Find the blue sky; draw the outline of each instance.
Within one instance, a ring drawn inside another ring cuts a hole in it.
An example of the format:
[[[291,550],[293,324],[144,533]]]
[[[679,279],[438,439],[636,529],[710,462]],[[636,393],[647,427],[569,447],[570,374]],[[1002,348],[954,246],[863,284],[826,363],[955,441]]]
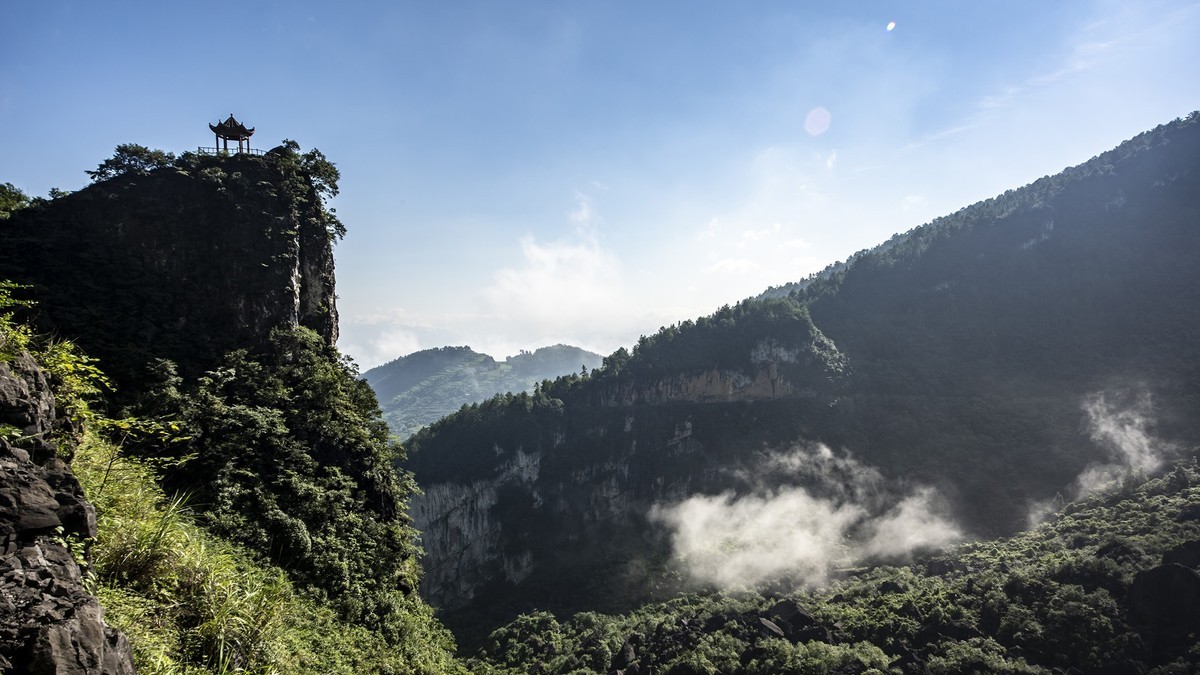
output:
[[[342,192],[334,204],[350,232],[336,250],[343,348],[365,368],[422,348],[465,344],[498,357],[564,341],[605,353],[667,325],[800,278],[923,222],[1081,162],[1138,133],[1200,108],[1200,4],[1193,2],[597,2],[42,2],[10,5],[0,28],[0,128],[7,130],[0,154],[0,179],[42,196],[52,187],[76,190],[119,143],[134,142],[177,152],[212,144],[207,125],[232,113],[257,130],[254,142],[264,149],[287,137],[325,152],[342,170]]]

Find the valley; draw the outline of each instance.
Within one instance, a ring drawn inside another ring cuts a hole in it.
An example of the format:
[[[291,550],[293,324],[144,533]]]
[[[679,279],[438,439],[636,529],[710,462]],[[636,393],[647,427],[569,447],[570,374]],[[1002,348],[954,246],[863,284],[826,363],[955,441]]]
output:
[[[1200,113],[1153,128],[1080,165],[938,218],[806,278],[660,329],[604,357],[561,344],[499,360],[462,346],[423,350],[361,374],[336,345],[339,329],[333,250],[347,229],[328,206],[342,175],[323,154],[288,141],[261,154],[166,153],[122,144],[83,190],[32,199],[7,185],[0,229],[0,433],[2,584],[0,670],[60,673],[72,659],[89,672],[229,673],[734,673],[1191,672],[1200,667],[1200,468],[1200,311]]]

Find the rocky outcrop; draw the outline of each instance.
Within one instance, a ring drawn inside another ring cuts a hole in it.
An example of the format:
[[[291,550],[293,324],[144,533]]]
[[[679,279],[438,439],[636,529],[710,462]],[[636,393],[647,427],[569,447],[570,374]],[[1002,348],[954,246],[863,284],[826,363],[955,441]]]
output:
[[[37,327],[76,341],[90,355],[100,360],[120,395],[144,378],[146,364],[159,357],[173,360],[185,377],[211,369],[226,351],[259,345],[274,328],[303,326],[314,330],[332,345],[338,337],[334,276],[333,239],[319,196],[311,180],[286,153],[221,157],[187,155],[174,166],[143,173],[123,174],[16,213],[0,232],[0,277],[31,286],[25,297],[36,301]]]
[[[133,674],[131,646],[123,634],[105,625],[98,600],[84,589],[82,572],[78,560],[87,541],[96,535],[95,513],[67,465],[58,456],[57,449],[49,437],[55,426],[54,401],[44,374],[28,354],[23,353],[6,363],[0,362],[0,430],[8,431],[0,436],[0,672],[38,675]]]

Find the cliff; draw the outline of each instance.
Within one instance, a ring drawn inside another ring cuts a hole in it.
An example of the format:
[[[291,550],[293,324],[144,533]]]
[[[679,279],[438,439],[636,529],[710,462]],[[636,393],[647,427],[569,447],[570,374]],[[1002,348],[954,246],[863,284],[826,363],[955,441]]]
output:
[[[457,672],[452,638],[414,591],[421,575],[406,506],[412,479],[393,465],[403,450],[391,440],[371,389],[338,351],[332,245],[345,231],[323,201],[337,191],[337,170],[316,150],[302,153],[287,141],[263,156],[170,155],[127,144],[92,174],[98,182],[78,192],[32,203],[0,222],[0,326],[45,357],[63,406],[78,398],[89,428],[76,465],[90,490],[98,466],[103,486],[115,464],[125,465],[121,488],[97,492],[103,539],[94,543],[97,575],[113,621],[127,631],[142,664],[207,672]],[[46,650],[80,654],[78,669],[57,665],[51,672],[126,672],[103,664],[120,639],[103,631],[95,599],[72,596],[36,565],[63,566],[64,579],[79,581],[73,558],[96,532],[94,511],[82,499],[78,482],[52,453],[31,458],[47,471],[4,463],[21,494],[0,494],[0,511],[11,505],[16,526],[5,540],[4,582],[36,591],[18,603],[0,630],[4,659],[33,668]],[[43,639],[35,627],[79,618],[96,645],[58,631]],[[0,436],[21,435],[25,425],[0,421]],[[72,340],[98,363],[57,341]],[[52,546],[60,523],[66,548]],[[139,553],[129,556],[120,547],[128,542]],[[117,385],[108,391],[101,370]],[[154,564],[136,562],[143,551]]]
[[[38,302],[38,328],[77,340],[84,350],[98,358],[119,385],[141,379],[146,363],[157,356],[175,361],[185,375],[203,371],[227,350],[259,344],[274,327],[304,326],[313,329],[332,345],[337,338],[331,217],[323,207],[319,188],[292,147],[279,147],[264,156],[237,155],[226,157],[186,154],[174,164],[145,172],[129,171],[54,200],[37,202],[0,223],[5,256],[0,262],[0,277],[32,285],[31,298]]]

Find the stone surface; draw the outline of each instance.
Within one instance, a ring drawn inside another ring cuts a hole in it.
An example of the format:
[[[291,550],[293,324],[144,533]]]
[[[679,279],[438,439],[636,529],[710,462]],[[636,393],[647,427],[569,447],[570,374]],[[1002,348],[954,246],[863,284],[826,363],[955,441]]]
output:
[[[67,541],[82,543],[96,534],[95,513],[67,465],[59,459],[50,435],[56,427],[54,400],[44,375],[28,354],[21,354],[8,363],[0,363],[0,423],[16,427],[24,433],[15,439],[0,437],[0,672],[36,675],[125,675],[134,673],[131,647],[124,635],[104,624],[103,611],[95,597],[85,591],[79,564]]]

